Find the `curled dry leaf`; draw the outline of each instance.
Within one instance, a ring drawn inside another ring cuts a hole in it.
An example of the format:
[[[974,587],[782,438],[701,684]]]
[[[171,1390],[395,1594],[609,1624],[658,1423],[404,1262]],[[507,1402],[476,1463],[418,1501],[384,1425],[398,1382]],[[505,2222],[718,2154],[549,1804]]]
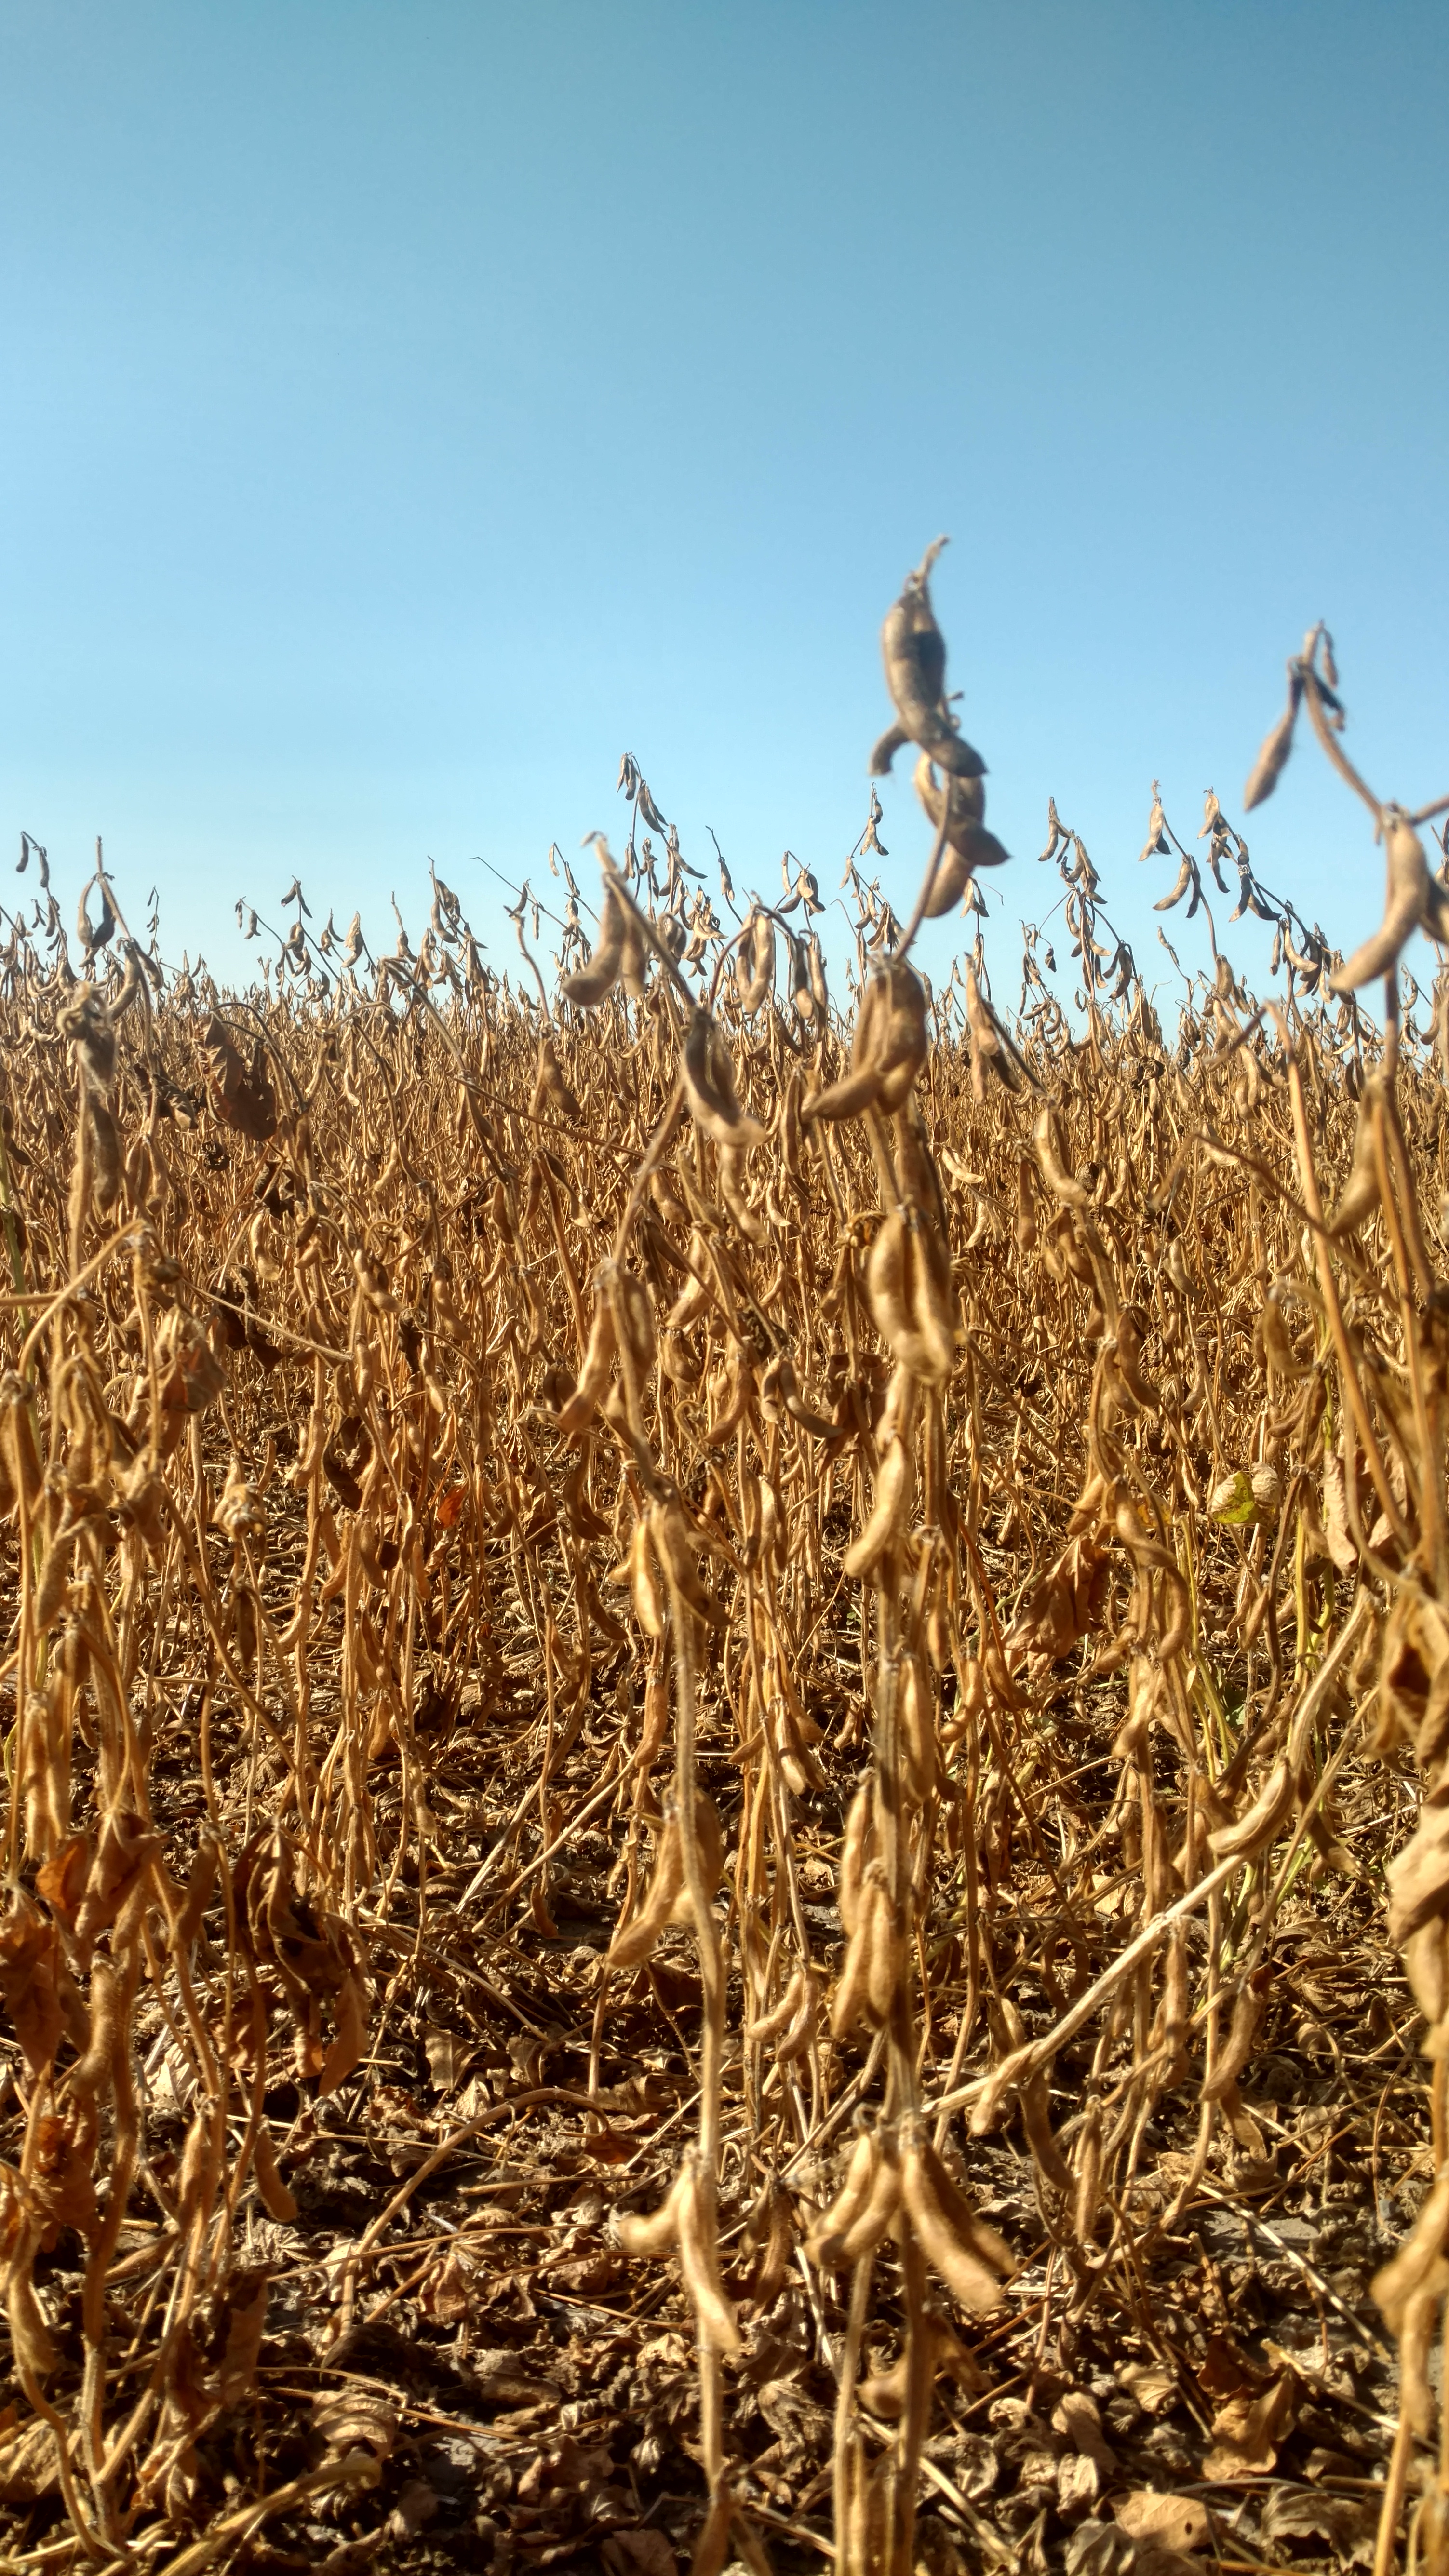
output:
[[[400,2411],[381,2394],[358,2388],[325,2393],[314,2400],[311,2417],[313,2430],[332,2452],[342,2454],[363,2446],[382,2461],[389,2457],[396,2444],[401,2427]]]

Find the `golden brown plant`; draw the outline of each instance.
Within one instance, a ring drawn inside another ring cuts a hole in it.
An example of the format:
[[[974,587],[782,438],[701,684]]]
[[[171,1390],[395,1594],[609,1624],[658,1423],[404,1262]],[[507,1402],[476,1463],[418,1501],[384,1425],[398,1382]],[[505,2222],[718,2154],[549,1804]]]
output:
[[[1008,2351],[1031,2394],[1057,2389],[1078,2520],[1105,2476],[1080,2360],[1094,2336],[1158,2351],[1153,2289],[1206,2197],[1267,2173],[1284,2127],[1256,2075],[1284,2038],[1274,1961],[1316,1904],[1362,1878],[1338,1805],[1346,1781],[1410,1751],[1429,1798],[1390,1875],[1387,1923],[1431,2035],[1431,2191],[1378,2291],[1405,2362],[1380,2564],[1436,2409],[1428,2358],[1449,2282],[1444,2069],[1449,2062],[1449,1543],[1445,1533],[1444,994],[1422,1036],[1399,1002],[1403,942],[1446,921],[1413,816],[1375,803],[1391,880],[1384,932],[1349,965],[1255,877],[1244,842],[1210,796],[1208,869],[1273,928],[1284,1001],[1254,1004],[1220,949],[1167,1037],[1079,837],[1049,816],[1080,992],[1069,1020],[1032,929],[1013,1026],[995,1000],[979,934],[942,993],[910,961],[915,931],[1006,855],[985,830],[981,766],[951,716],[925,561],[886,622],[895,747],[910,738],[936,843],[905,928],[856,860],[854,1020],[832,1014],[808,870],[724,930],[631,759],[628,850],[607,852],[591,954],[571,871],[556,995],[535,966],[540,912],[525,887],[514,916],[530,985],[500,982],[439,879],[427,933],[364,970],[360,927],[310,940],[300,891],[276,972],[243,997],[163,969],[132,935],[99,858],[79,978],[54,907],[43,945],[15,925],[0,961],[0,1207],[11,1287],[0,1310],[7,1852],[0,1977],[9,2050],[0,2198],[15,2407],[0,2442],[35,2443],[81,2561],[193,2564],[304,2499],[376,2487],[397,2422],[318,2414],[327,2459],[267,2471],[268,2300],[330,2112],[364,2130],[434,1952],[532,2034],[523,2076],[441,2124],[368,2225],[306,2261],[336,2292],[306,2368],[341,2372],[368,2318],[407,2296],[434,2322],[473,2316],[463,2234],[419,2233],[425,2185],[495,2121],[569,2112],[616,2208],[608,2260],[691,2327],[702,2504],[694,2569],[764,2564],[777,2511],[746,2443],[751,2408],[799,2337],[833,2420],[834,2549],[841,2576],[912,2576],[933,2408]],[[561,1955],[568,1877],[589,1835],[608,1837],[582,2037],[556,2037],[511,1996],[517,1962]],[[643,2027],[678,2057],[679,2094],[648,2178],[623,2173],[628,2069]],[[1342,769],[1336,677],[1321,629],[1306,645],[1248,802],[1277,782],[1300,702]],[[487,1852],[465,1846],[445,1748],[466,1739],[491,1774]],[[1173,903],[1204,888],[1155,791],[1145,856],[1178,854]],[[1429,2469],[1416,2505],[1422,2563],[1439,2564],[1442,2492]],[[1281,2372],[1254,2395],[1263,2447],[1291,2404]],[[251,2482],[237,2506],[216,2485],[219,2427]],[[1382,1038],[1351,998],[1375,974],[1391,987]],[[375,2271],[416,2263],[360,2318]]]

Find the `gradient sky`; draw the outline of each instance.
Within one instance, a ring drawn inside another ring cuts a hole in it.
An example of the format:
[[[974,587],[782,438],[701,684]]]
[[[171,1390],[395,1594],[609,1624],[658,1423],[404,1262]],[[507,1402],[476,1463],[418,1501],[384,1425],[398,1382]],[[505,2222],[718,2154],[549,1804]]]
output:
[[[241,968],[231,905],[242,894],[270,914],[295,870],[314,904],[391,941],[390,892],[420,934],[429,854],[495,941],[500,892],[469,855],[549,890],[543,853],[619,823],[617,760],[629,748],[699,864],[714,826],[739,886],[775,887],[787,843],[832,888],[865,816],[867,749],[888,716],[876,641],[881,615],[931,536],[952,533],[934,588],[967,730],[989,761],[990,820],[1019,861],[993,883],[989,948],[1008,982],[1016,925],[1061,892],[1036,860],[1048,792],[1084,837],[1148,973],[1165,862],[1137,869],[1154,773],[1185,839],[1211,783],[1229,811],[1282,694],[1282,659],[1318,615],[1334,628],[1356,755],[1380,793],[1417,803],[1447,789],[1446,200],[1441,163],[1449,10],[1377,0],[944,5],[944,0],[471,0],[187,0],[32,0],[0,7],[0,296],[7,385],[0,421],[0,820],[45,840],[69,911],[99,830],[124,898],[160,886],[163,946]],[[1249,832],[1258,869],[1347,948],[1377,915],[1381,866],[1360,812],[1306,744]],[[885,791],[886,891],[907,903],[929,842],[904,763]],[[938,969],[964,931],[949,923],[926,951]],[[1258,964],[1263,934],[1239,928],[1232,953]]]

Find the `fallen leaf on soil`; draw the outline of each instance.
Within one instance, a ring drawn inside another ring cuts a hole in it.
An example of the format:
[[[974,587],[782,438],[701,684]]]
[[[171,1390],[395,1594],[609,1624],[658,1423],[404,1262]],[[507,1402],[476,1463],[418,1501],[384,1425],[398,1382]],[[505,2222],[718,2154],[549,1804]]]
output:
[[[1291,2430],[1297,2411],[1299,2384],[1295,2373],[1284,2371],[1255,2397],[1244,2392],[1232,2397],[1213,2414],[1213,2446],[1204,2459],[1203,2474],[1208,2480],[1267,2475],[1275,2464],[1279,2446]]]
[[[1338,2556],[1352,2564],[1370,2564],[1373,2560],[1377,2523],[1377,2508],[1351,2499],[1284,2485],[1273,2488],[1264,2504],[1260,2534],[1265,2541],[1286,2539],[1325,2539]]]
[[[400,2414],[385,2398],[365,2390],[322,2393],[313,2403],[312,2425],[334,2451],[345,2452],[361,2444],[372,2450],[379,2459],[386,2459],[394,2447],[400,2427]]]
[[[601,2555],[612,2576],[638,2576],[677,2576],[677,2562],[674,2551],[664,2533],[651,2527],[615,2531],[602,2543]]]
[[[1175,2402],[1178,2392],[1178,2384],[1175,2375],[1161,2365],[1150,2363],[1131,2363],[1118,2372],[1119,2384],[1130,2393],[1144,2412],[1154,2416],[1161,2414]]]
[[[1208,2541],[1211,2522],[1206,2508],[1198,2499],[1152,2490],[1137,2490],[1113,2507],[1119,2525],[1136,2541],[1150,2541],[1178,2551],[1192,2551]]]

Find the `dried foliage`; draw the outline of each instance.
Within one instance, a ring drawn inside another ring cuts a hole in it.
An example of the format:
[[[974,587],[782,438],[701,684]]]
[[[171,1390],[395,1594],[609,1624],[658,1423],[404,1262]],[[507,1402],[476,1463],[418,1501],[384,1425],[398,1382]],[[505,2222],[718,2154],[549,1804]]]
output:
[[[935,848],[904,929],[868,875],[880,805],[847,869],[857,936],[852,1013],[831,1008],[815,879],[795,863],[726,930],[631,759],[625,857],[600,844],[596,935],[570,867],[555,992],[534,963],[541,907],[519,895],[520,990],[495,976],[441,880],[420,950],[313,931],[299,885],[274,976],[233,997],[133,939],[99,856],[73,955],[36,845],[46,902],[0,957],[0,1212],[12,1285],[0,1313],[6,1817],[0,2221],[12,2377],[0,2437],[14,2563],[360,2565],[376,2550],[503,2567],[599,2552],[610,2573],[820,2561],[861,2576],[980,2564],[1166,2572],[1209,2546],[1365,2556],[1382,2485],[1381,2567],[1409,2508],[1421,2566],[1445,2557],[1432,2352],[1449,2286],[1449,1542],[1445,1539],[1447,975],[1421,1033],[1403,942],[1449,924],[1414,813],[1378,804],[1346,761],[1329,639],[1310,636],[1245,801],[1277,784],[1302,704],[1386,843],[1385,927],[1349,964],[1266,888],[1211,794],[1207,867],[1274,929],[1281,1002],[1246,995],[1155,789],[1144,859],[1173,855],[1213,956],[1165,1033],[1078,836],[1048,817],[1080,992],[1064,1014],[1044,926],[1027,930],[1018,1009],[992,998],[974,877],[1007,857],[985,827],[984,763],[959,735],[928,590],[934,547],[885,624],[894,723],[872,766],[911,741]],[[917,924],[963,899],[979,928],[943,993],[909,962]],[[1429,2035],[1426,2103],[1396,1949]],[[1352,996],[1387,977],[1382,1034]]]

